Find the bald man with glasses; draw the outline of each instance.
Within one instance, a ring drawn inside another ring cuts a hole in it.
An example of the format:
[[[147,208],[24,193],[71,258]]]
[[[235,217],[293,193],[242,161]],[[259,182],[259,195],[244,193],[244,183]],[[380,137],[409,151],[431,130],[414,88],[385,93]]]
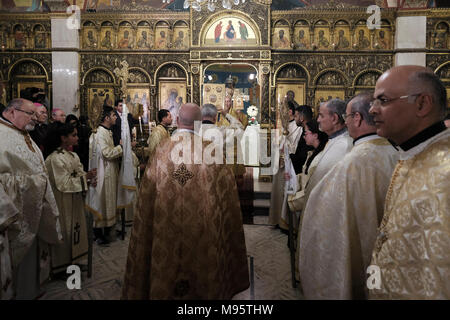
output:
[[[370,297],[382,299],[450,299],[450,130],[444,125],[447,103],[446,90],[439,78],[429,69],[419,66],[397,66],[387,71],[378,79],[370,112],[373,116],[377,130],[377,134],[390,140],[399,147],[400,159],[393,173],[385,202],[385,210],[375,245],[371,264],[379,268],[380,286],[370,290]]]
[[[35,299],[41,294],[39,285],[48,279],[50,263],[49,254],[49,244],[57,244],[61,238],[58,209],[50,186],[41,151],[30,137],[28,131],[33,129],[37,120],[35,107],[31,101],[23,99],[13,99],[1,114],[0,121],[0,136],[4,138],[0,144],[0,209],[0,299]]]

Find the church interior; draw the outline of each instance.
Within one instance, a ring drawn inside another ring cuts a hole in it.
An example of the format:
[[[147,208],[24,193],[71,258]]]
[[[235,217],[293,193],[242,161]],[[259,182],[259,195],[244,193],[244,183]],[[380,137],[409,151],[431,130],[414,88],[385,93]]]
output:
[[[280,100],[290,91],[295,92],[294,100],[300,105],[311,105],[316,116],[321,103],[336,98],[346,100],[365,90],[374,90],[377,78],[393,66],[412,64],[430,67],[443,83],[450,98],[450,5],[449,1],[369,0],[240,0],[198,1],[162,0],[0,0],[0,75],[1,103],[6,106],[11,99],[19,98],[24,89],[35,86],[45,92],[49,109],[60,108],[68,115],[85,116],[91,121],[99,117],[100,108],[122,98],[136,122],[136,140],[144,145],[156,124],[159,109],[169,109],[173,117],[182,103],[191,102],[200,106],[206,103],[214,104],[219,109],[224,105],[226,82],[232,78],[234,88],[233,106],[248,118],[247,130],[258,136],[268,135],[280,125]],[[261,162],[257,139],[247,141],[250,152],[245,159],[245,178],[248,205],[243,213],[243,218],[250,277],[250,288],[235,296],[235,300],[291,300],[304,299],[293,278],[288,234],[270,225],[268,220],[273,177],[264,170],[268,165]],[[116,241],[106,248],[93,243],[92,270],[83,274],[82,290],[68,290],[64,281],[54,280],[46,283],[41,299],[119,300],[127,254],[132,222],[128,220],[125,226],[117,226],[118,231],[127,231],[124,236],[118,233]],[[174,116],[170,131],[177,129]]]

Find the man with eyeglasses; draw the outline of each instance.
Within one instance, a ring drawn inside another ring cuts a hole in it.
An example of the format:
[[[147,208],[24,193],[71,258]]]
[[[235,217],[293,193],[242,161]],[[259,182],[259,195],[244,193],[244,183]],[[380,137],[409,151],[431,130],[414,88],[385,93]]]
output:
[[[348,134],[344,119],[343,120],[342,115],[345,111],[346,106],[345,102],[339,99],[333,99],[320,104],[317,122],[319,123],[319,128],[328,135],[329,140],[323,151],[317,155],[317,166],[314,172],[311,176],[305,188],[305,199],[307,199],[312,190],[331,168],[351,150],[352,146],[352,139]]]
[[[300,242],[300,256],[299,263],[304,295],[309,299],[366,299],[366,269],[370,264],[373,247],[377,234],[377,228],[383,216],[384,202],[391,176],[398,159],[398,152],[387,140],[378,136],[373,118],[369,113],[373,92],[364,92],[356,96],[347,104],[346,111],[342,116],[346,121],[349,135],[353,138],[353,148],[324,176],[311,193],[305,211]]]
[[[40,283],[48,278],[48,272],[42,266],[49,266],[49,256],[48,245],[57,243],[62,237],[60,231],[59,214],[45,168],[42,153],[30,137],[27,130],[32,130],[36,120],[35,107],[31,101],[23,99],[12,99],[0,116],[0,137],[4,137],[0,145],[0,266],[0,299],[36,299],[40,294]]]
[[[372,105],[370,112],[374,117],[378,135],[387,138],[399,146],[400,160],[395,169],[385,201],[385,210],[374,248],[371,264],[380,268],[380,289],[370,289],[370,298],[393,299],[450,299],[450,131],[445,126],[443,121],[446,111],[446,92],[441,80],[431,71],[423,66],[397,66],[385,72],[377,81]]]

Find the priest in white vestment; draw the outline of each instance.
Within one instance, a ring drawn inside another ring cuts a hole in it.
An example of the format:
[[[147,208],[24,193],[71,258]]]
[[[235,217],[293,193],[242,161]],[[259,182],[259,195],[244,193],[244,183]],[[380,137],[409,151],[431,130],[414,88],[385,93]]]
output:
[[[77,154],[73,152],[69,151],[72,147],[78,145],[77,129],[69,124],[63,124],[55,123],[47,138],[49,142],[46,146],[46,151],[51,154],[45,159],[45,164],[49,174],[49,178],[58,207],[60,213],[61,227],[63,238],[62,244],[51,246],[52,268],[52,272],[56,274],[62,272],[66,275],[66,268],[70,265],[81,262],[86,256],[88,252],[88,232],[84,207],[84,202],[82,193],[86,191],[89,183],[96,184],[96,172],[92,170],[86,173]]]
[[[310,172],[308,181],[305,187],[305,206],[310,194],[313,189],[324,176],[329,172],[331,168],[345,156],[352,148],[353,139],[349,135],[345,123],[345,121],[342,116],[345,112],[346,108],[345,102],[339,99],[333,99],[329,101],[322,103],[319,108],[319,112],[317,121],[319,122],[320,130],[328,134],[329,140],[324,149],[314,160],[311,164],[309,170]]]
[[[444,121],[447,104],[446,90],[439,78],[430,70],[420,66],[399,66],[386,71],[377,81],[374,95],[375,99],[370,110],[374,116],[378,134],[395,142],[400,147],[400,159],[394,171],[385,202],[385,212],[380,227],[371,262],[374,267],[374,272],[368,280],[371,298],[382,299],[450,299],[450,130],[445,127]]]
[[[291,101],[288,102],[289,122],[288,129],[289,133],[285,136],[283,133],[284,129],[280,127],[279,146],[280,154],[279,161],[274,164],[274,172],[276,172],[273,176],[268,224],[277,225],[284,230],[288,230],[287,205],[283,205],[283,201],[285,201],[285,197],[284,193],[285,189],[285,179],[284,174],[285,170],[284,163],[284,149],[287,148],[289,155],[295,154],[303,130],[301,126],[298,126],[294,118],[295,112],[295,104]]]
[[[94,233],[97,243],[102,245],[107,244],[111,241],[110,234],[111,229],[116,223],[117,195],[117,189],[119,169],[119,160],[122,156],[123,152],[121,144],[114,146],[111,127],[115,122],[117,117],[114,111],[111,107],[104,107],[101,122],[96,132],[91,135],[90,140],[90,159],[96,149],[100,154],[100,160],[102,169],[97,169],[98,179],[98,183],[97,187],[98,191],[98,208],[92,204],[93,199],[87,199],[86,208],[94,215]]]
[[[308,299],[366,299],[366,270],[369,265],[378,227],[383,215],[384,201],[392,173],[398,159],[398,152],[387,140],[376,135],[376,129],[373,117],[369,115],[370,103],[373,93],[367,92],[355,97],[348,103],[345,116],[349,134],[353,139],[354,148],[329,171],[315,187],[311,193],[305,209],[300,242],[299,263],[300,278],[304,296]]]
[[[40,293],[40,279],[45,280],[48,276],[48,268],[44,275],[41,266],[49,265],[49,257],[48,244],[58,244],[62,237],[60,231],[59,214],[49,181],[40,149],[32,140],[27,131],[32,130],[37,120],[33,103],[24,99],[13,99],[0,116],[0,136],[4,138],[0,144],[0,278],[0,299],[35,299]]]

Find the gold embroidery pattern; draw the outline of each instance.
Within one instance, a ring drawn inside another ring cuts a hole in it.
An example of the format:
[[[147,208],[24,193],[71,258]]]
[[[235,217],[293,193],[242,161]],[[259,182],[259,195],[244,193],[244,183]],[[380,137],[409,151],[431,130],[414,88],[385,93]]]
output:
[[[30,151],[35,152],[35,149],[33,148],[30,136],[28,134],[24,134],[24,138],[27,145],[30,150]]]
[[[388,235],[386,230],[386,226],[390,215],[385,213],[389,211],[387,207],[385,207],[385,212],[382,220],[378,229],[378,235],[376,240],[374,252],[374,256],[377,256],[381,249],[383,245],[388,239]],[[385,206],[389,204],[391,200],[393,193],[393,187],[396,180],[399,174],[400,169],[401,169],[404,162],[400,159],[395,169],[391,179],[391,182],[388,189],[385,200]]]
[[[194,174],[188,170],[187,169],[185,164],[183,163],[182,163],[177,170],[173,172],[172,177],[182,186],[184,186],[187,182],[188,180],[193,178],[194,176]]]

